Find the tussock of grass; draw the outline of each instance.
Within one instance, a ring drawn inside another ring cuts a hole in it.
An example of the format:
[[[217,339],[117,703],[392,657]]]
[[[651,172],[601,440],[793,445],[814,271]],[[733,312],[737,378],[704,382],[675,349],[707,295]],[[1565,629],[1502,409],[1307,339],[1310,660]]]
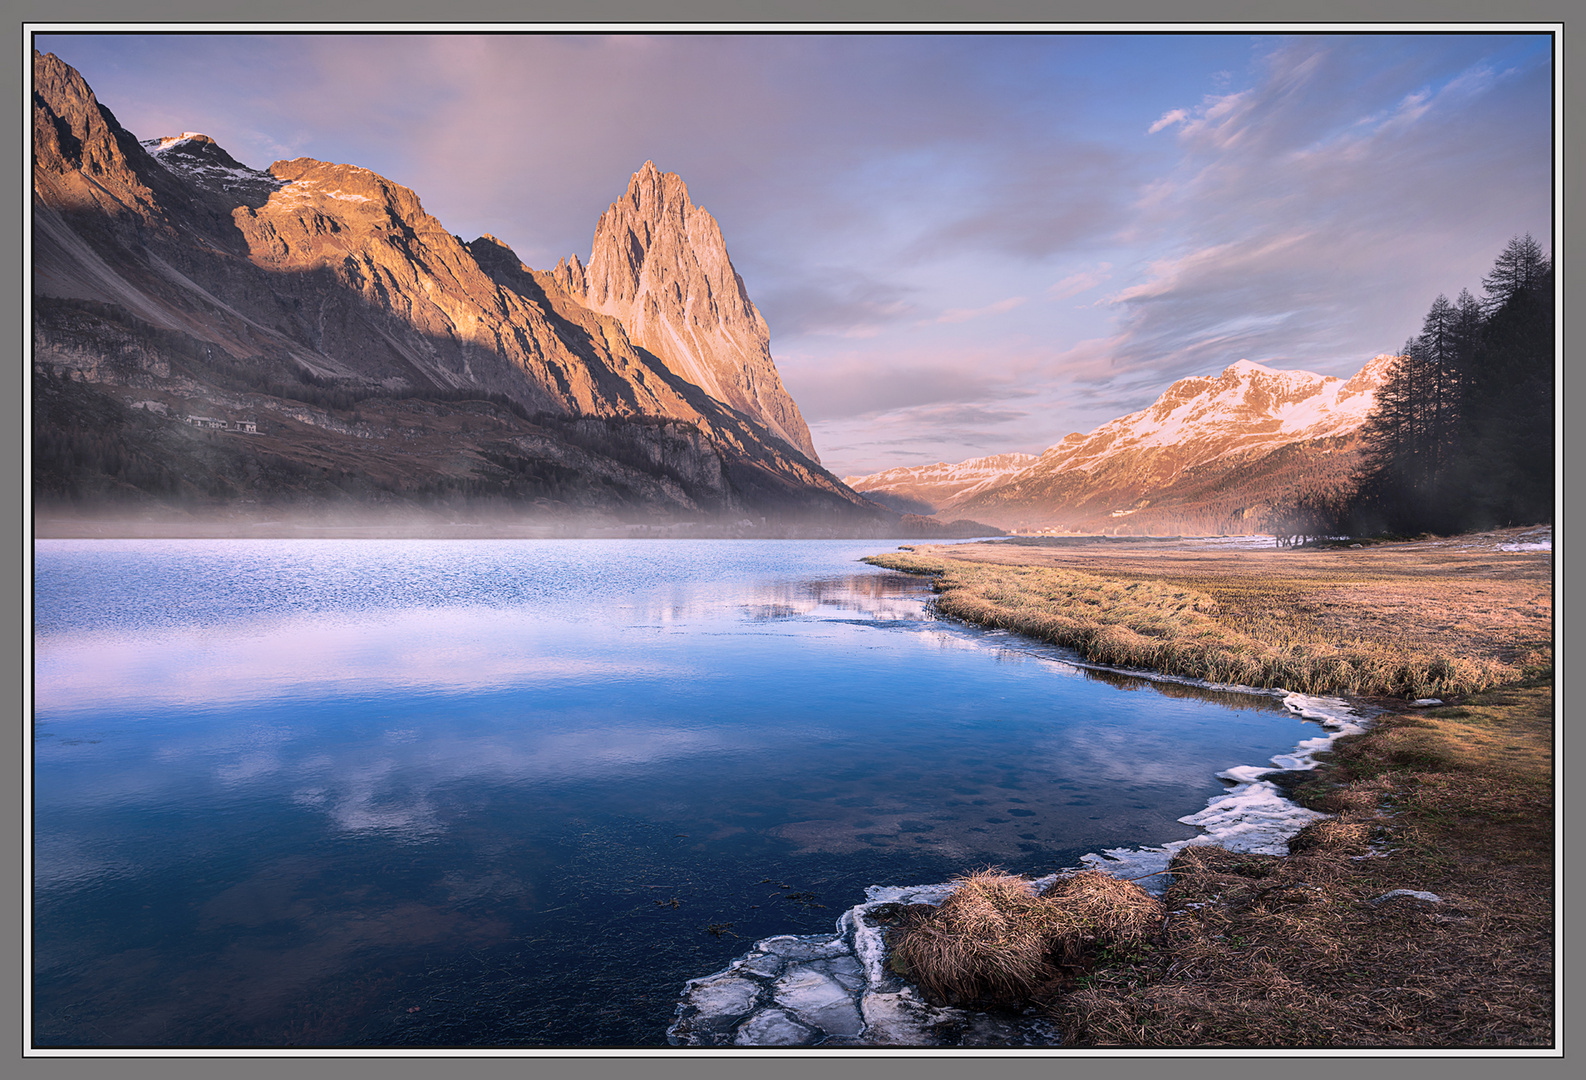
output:
[[[914,980],[931,999],[945,1003],[1006,1004],[1026,999],[1060,976],[1061,968],[1079,963],[1098,949],[1138,944],[1160,927],[1162,906],[1138,886],[1098,871],[1083,871],[1060,879],[1043,894],[1034,895],[1029,880],[988,870],[960,877],[956,891],[936,910],[909,912],[893,937],[893,965]]]
[[[1174,584],[1112,578],[1071,569],[978,563],[910,553],[891,553],[867,558],[873,565],[935,577],[939,612],[982,626],[1009,630],[1075,650],[1088,661],[1111,666],[1146,669],[1218,683],[1287,689],[1298,692],[1406,697],[1440,697],[1475,692],[1518,677],[1518,670],[1492,660],[1424,653],[1381,641],[1339,640],[1288,607],[1279,618],[1263,610],[1275,600],[1254,590],[1245,603],[1224,603],[1199,590]]]

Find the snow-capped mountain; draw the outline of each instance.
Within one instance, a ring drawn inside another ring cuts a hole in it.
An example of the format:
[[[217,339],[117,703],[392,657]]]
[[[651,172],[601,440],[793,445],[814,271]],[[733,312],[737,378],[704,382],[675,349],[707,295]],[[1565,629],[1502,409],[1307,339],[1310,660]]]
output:
[[[1383,353],[1347,380],[1303,371],[1282,371],[1243,359],[1216,375],[1177,380],[1149,407],[1103,424],[1088,434],[1074,432],[1036,458],[977,484],[959,483],[955,469],[971,473],[997,458],[974,459],[958,466],[934,465],[846,479],[857,491],[900,491],[931,504],[940,513],[966,514],[1006,527],[1068,528],[1077,531],[1219,530],[1249,528],[1265,505],[1292,495],[1297,489],[1337,483],[1358,460],[1358,433],[1375,401],[1375,395],[1397,357]]]
[[[141,144],[152,158],[169,170],[217,195],[238,197],[239,201],[250,197],[267,198],[270,193],[283,187],[285,183],[268,172],[250,168],[237,161],[208,135],[195,132],[184,132],[180,135],[141,140]]]
[[[1348,381],[1304,371],[1278,371],[1248,360],[1240,360],[1215,377],[1203,376],[1178,380],[1148,408],[1106,423],[1087,435],[1073,433],[1041,455],[1041,471],[1055,473],[1075,469],[1089,471],[1125,455],[1143,455],[1151,451],[1156,471],[1170,474],[1235,453],[1276,448],[1288,443],[1343,435],[1360,427],[1373,405],[1375,392],[1396,357],[1385,354],[1375,357]]]

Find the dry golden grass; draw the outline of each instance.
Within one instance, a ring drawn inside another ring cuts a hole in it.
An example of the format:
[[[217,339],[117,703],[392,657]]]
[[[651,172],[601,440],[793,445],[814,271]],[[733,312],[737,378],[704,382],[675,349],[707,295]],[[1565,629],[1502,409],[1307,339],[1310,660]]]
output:
[[[1029,998],[1043,986],[1061,977],[1061,969],[1084,962],[1100,949],[1138,944],[1161,926],[1162,905],[1138,886],[1095,870],[1066,875],[1038,896],[1027,879],[986,870],[958,878],[958,887],[938,908],[909,911],[892,938],[891,964],[914,981],[936,1002],[986,1005],[1007,1004]]]
[[[1476,692],[1551,667],[1551,569],[1545,553],[1463,554],[1419,545],[1387,545],[1360,550],[1207,552],[1182,545],[1130,546],[1094,544],[1049,549],[1005,542],[916,549],[869,558],[872,564],[936,577],[938,611],[980,625],[1010,630],[1073,649],[1092,663],[1154,670],[1208,681],[1320,693],[1417,698]]]

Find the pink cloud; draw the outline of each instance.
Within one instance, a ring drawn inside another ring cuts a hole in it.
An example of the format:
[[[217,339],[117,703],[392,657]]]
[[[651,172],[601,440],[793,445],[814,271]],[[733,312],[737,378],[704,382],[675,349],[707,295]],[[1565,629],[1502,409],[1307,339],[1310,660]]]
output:
[[[935,319],[927,322],[938,324],[960,323],[984,316],[1004,313],[1018,307],[1026,302],[1026,297],[1016,296],[1001,300],[983,307],[972,309],[957,308],[949,309]]]

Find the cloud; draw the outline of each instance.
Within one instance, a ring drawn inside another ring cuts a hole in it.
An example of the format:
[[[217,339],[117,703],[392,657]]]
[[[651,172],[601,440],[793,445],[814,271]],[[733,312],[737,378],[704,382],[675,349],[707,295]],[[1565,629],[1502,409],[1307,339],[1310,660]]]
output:
[[[1499,43],[1450,41],[1444,50],[1410,51],[1414,39],[1357,39],[1326,37],[1279,40],[1258,59],[1253,81],[1241,89],[1204,97],[1178,126],[1179,161],[1141,190],[1128,242],[1138,251],[1152,251],[1107,299],[1118,317],[1113,362],[1097,376],[1117,380],[1137,371],[1154,373],[1161,387],[1181,375],[1215,371],[1240,358],[1334,374],[1352,373],[1366,357],[1395,346],[1413,329],[1433,295],[1475,283],[1508,236],[1550,216],[1547,172],[1551,148],[1546,70],[1538,64],[1508,84],[1517,92],[1504,100],[1497,60],[1468,54]]]
[[[806,334],[853,337],[874,336],[885,325],[913,315],[918,307],[910,298],[919,291],[906,284],[875,277],[855,267],[830,267],[771,283],[767,289],[756,288],[756,302],[773,331],[773,343]]]
[[[984,316],[1005,313],[1026,303],[1026,298],[1021,295],[1004,299],[982,307],[973,309],[955,308],[950,309],[934,319],[926,321],[925,325],[961,323]]]
[[[818,369],[777,360],[785,381],[809,422],[877,415],[909,407],[950,403],[955,405],[1001,399],[1022,392],[1005,364],[985,355],[945,353],[936,357],[905,354],[882,359],[866,351],[824,358]]]
[[[1055,300],[1073,297],[1089,290],[1109,279],[1112,263],[1103,262],[1094,270],[1081,271],[1067,276],[1049,287],[1047,291],[1049,297]]]
[[[1182,124],[1189,120],[1189,111],[1183,107],[1166,112],[1148,128],[1148,134],[1155,134],[1167,127]]]

